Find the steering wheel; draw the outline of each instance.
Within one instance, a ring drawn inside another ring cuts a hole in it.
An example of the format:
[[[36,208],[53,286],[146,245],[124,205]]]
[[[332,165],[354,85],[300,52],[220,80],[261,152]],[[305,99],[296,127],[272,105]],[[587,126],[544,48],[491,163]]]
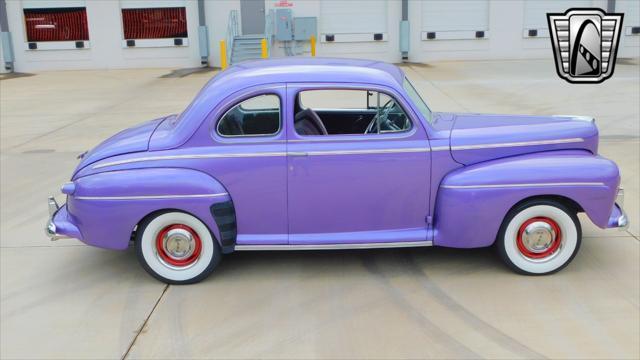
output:
[[[366,134],[378,133],[382,128],[383,123],[387,128],[393,129],[398,127],[388,120],[389,113],[396,103],[393,99],[389,99],[383,106],[379,112],[373,118],[366,128],[365,133]],[[380,129],[375,129],[377,124],[379,119]]]

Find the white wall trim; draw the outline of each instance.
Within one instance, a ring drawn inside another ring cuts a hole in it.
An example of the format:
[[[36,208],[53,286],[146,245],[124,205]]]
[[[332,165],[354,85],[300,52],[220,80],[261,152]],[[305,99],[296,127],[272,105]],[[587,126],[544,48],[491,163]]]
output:
[[[83,48],[76,48],[76,41],[48,41],[46,42],[23,42],[23,49],[29,51],[36,51],[59,50],[83,50],[90,49],[91,45],[90,41],[81,41],[85,44]],[[37,43],[37,49],[29,49],[29,43]]]
[[[131,47],[127,46],[127,40],[122,40],[122,48],[152,48],[175,47],[185,47],[189,45],[189,38],[182,38],[182,45],[174,45],[174,38],[165,38],[163,39],[130,39],[135,41],[135,46]]]
[[[374,40],[374,33],[339,33],[335,34],[323,33],[320,36],[320,41],[324,43],[329,43],[336,42],[334,43],[355,42],[384,42],[388,41],[388,36],[386,32],[382,34],[382,40]],[[334,35],[334,41],[326,41],[326,35]]]
[[[550,36],[548,28],[532,28],[530,29],[526,28],[528,29],[523,29],[522,36],[523,34],[523,38],[549,38]],[[529,30],[537,30],[537,35],[535,36],[529,36]]]
[[[432,31],[422,31],[421,34],[421,40],[426,41],[449,40],[461,40],[465,39],[478,40],[485,40],[490,38],[490,32],[486,30],[476,30],[484,32],[484,36],[480,38],[476,37],[476,31],[462,30],[460,31],[433,31],[434,32],[436,36],[435,39],[428,39],[428,33],[432,33]]]
[[[634,34],[632,32],[632,28],[635,26],[628,26],[624,27],[624,32],[626,36],[640,36],[640,33]]]

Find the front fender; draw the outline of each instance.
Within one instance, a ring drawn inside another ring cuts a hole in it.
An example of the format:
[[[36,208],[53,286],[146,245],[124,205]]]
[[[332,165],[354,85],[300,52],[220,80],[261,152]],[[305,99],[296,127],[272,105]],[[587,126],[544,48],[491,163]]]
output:
[[[607,159],[582,151],[554,151],[507,158],[480,163],[453,171],[444,178],[438,191],[434,221],[434,244],[442,246],[465,248],[489,246],[493,243],[504,218],[513,206],[524,199],[540,196],[557,196],[571,199],[581,207],[595,224],[602,228],[606,228],[614,205],[616,192],[620,181],[619,170],[615,163]]]
[[[146,168],[98,173],[74,180],[75,188],[74,193],[68,196],[67,205],[70,220],[80,229],[84,242],[99,247],[114,249],[127,249],[133,228],[145,217],[153,212],[170,209],[187,212],[197,217],[207,225],[216,239],[220,239],[220,233],[212,213],[214,204],[230,203],[231,199],[223,185],[211,176],[196,170],[180,168]]]

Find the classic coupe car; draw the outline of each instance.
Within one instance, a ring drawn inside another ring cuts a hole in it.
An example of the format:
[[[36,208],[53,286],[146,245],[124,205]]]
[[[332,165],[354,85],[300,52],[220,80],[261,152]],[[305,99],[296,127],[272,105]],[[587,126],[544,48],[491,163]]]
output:
[[[598,155],[598,131],[593,119],[577,116],[531,116],[433,113],[400,69],[390,64],[365,60],[291,59],[249,61],[229,68],[212,78],[182,113],[147,122],[117,134],[83,155],[69,182],[61,186],[67,202],[60,208],[53,197],[49,198],[50,218],[45,230],[52,239],[71,237],[101,248],[126,249],[132,240],[141,265],[154,277],[168,283],[194,283],[210,275],[225,253],[244,250],[348,249],[435,246],[459,248],[495,247],[508,266],[522,274],[549,274],[564,268],[575,256],[581,244],[581,226],[576,213],[583,212],[600,228],[626,227],[627,219],[622,208],[619,170],[615,163]]]

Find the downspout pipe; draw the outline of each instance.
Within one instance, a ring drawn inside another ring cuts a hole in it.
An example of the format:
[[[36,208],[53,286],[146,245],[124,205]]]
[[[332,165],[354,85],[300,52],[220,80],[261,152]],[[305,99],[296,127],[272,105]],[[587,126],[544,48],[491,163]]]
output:
[[[404,61],[408,60],[410,43],[410,30],[409,25],[408,14],[409,0],[401,0],[402,10],[402,18],[400,24],[400,51],[402,56],[402,60]]]
[[[198,37],[200,58],[201,60],[201,65],[207,66],[209,62],[209,50],[208,31],[206,23],[205,12],[205,0],[198,0],[198,16],[199,20]]]
[[[8,20],[5,0],[0,0],[0,45],[2,48],[2,52],[4,60],[4,68],[9,72],[14,72],[14,55],[12,42],[11,38],[11,34],[8,27]]]

